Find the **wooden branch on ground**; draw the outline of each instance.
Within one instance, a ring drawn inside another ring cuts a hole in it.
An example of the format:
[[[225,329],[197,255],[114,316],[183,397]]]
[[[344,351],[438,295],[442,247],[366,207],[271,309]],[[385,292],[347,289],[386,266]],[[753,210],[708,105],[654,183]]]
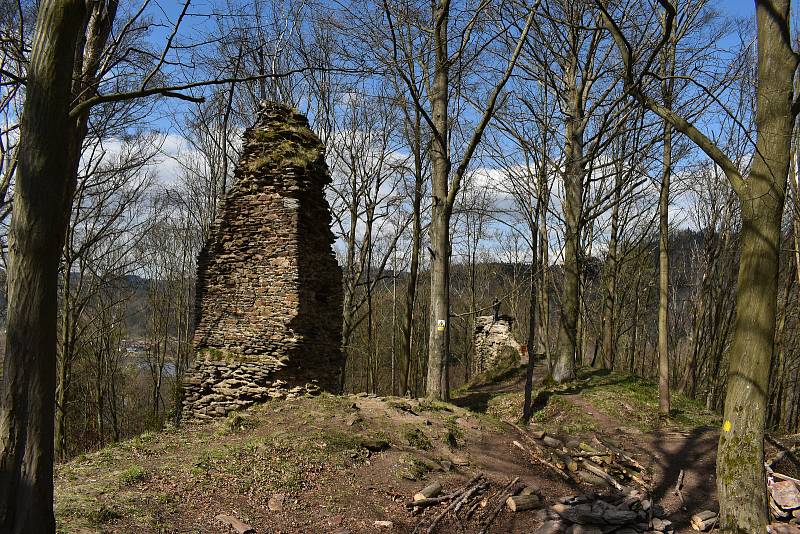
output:
[[[498,503],[490,512],[483,521],[483,527],[479,534],[486,534],[489,528],[494,521],[504,505],[507,499],[518,491],[518,489],[514,487],[519,483],[519,477],[516,477],[498,494],[499,498]]]
[[[592,441],[606,448],[610,452],[617,457],[617,461],[624,463],[636,469],[641,472],[645,470],[644,466],[621,449],[615,446],[603,438],[595,434]]]
[[[512,441],[513,445],[517,447],[527,453],[534,461],[542,464],[548,467],[553,471],[560,475],[563,478],[567,480],[571,480],[571,477],[563,470],[559,468],[555,465],[533,450],[524,446],[523,444],[517,441]]]
[[[686,508],[684,498],[682,494],[682,488],[683,484],[684,476],[685,475],[684,470],[681,469],[676,483],[675,489],[673,493],[678,496],[681,502],[684,509]]]
[[[606,481],[616,489],[620,491],[622,490],[622,486],[614,477],[609,474],[601,467],[593,462],[589,460],[583,460],[581,463],[581,467]]]
[[[431,534],[440,521],[450,512],[454,510],[460,509],[464,502],[477,493],[484,491],[489,488],[489,483],[485,481],[483,473],[479,473],[474,476],[463,486],[457,490],[449,494],[438,497],[426,497],[422,499],[411,501],[405,505],[409,507],[423,507],[435,505],[446,501],[450,501],[449,505],[439,514],[435,518],[426,528],[424,525],[425,521],[421,520],[414,529],[413,534],[424,532]],[[428,492],[434,491],[436,483],[435,483],[424,488],[422,492],[418,493],[415,497],[424,493],[428,490]],[[441,485],[438,490],[441,491]]]
[[[457,513],[466,501],[472,497],[476,493],[485,489],[489,486],[488,482],[483,482],[466,490],[458,497],[451,502],[449,506],[438,515],[431,523],[427,530],[427,534],[432,534],[440,521],[451,511]]]

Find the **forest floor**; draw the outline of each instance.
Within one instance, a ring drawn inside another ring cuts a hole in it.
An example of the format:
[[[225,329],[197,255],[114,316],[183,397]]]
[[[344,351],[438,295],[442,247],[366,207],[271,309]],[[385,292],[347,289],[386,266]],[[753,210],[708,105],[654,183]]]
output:
[[[278,401],[205,425],[149,433],[56,466],[56,510],[59,532],[170,533],[210,533],[229,532],[215,516],[230,515],[252,526],[257,533],[325,533],[412,532],[420,521],[428,522],[440,509],[433,507],[416,516],[405,505],[415,493],[432,480],[440,481],[446,492],[461,486],[476,473],[483,472],[496,492],[515,477],[540,488],[547,505],[563,497],[597,489],[566,481],[520,454],[512,442],[521,438],[508,422],[516,422],[521,412],[524,371],[516,368],[490,382],[455,390],[452,404],[393,397],[320,395],[316,397]],[[681,395],[673,396],[673,412],[666,424],[658,419],[656,385],[636,377],[593,370],[581,370],[577,381],[567,387],[544,387],[537,371],[537,409],[531,427],[565,439],[586,437],[597,433],[618,443],[648,468],[651,495],[663,506],[678,532],[689,532],[689,517],[700,510],[716,509],[714,471],[718,419]],[[492,533],[535,532],[544,519],[540,512],[512,513],[504,509],[487,531]],[[435,532],[480,532],[476,521],[456,523],[446,517]],[[680,470],[684,470],[685,511],[673,490]],[[392,526],[381,526],[375,521],[390,521]]]

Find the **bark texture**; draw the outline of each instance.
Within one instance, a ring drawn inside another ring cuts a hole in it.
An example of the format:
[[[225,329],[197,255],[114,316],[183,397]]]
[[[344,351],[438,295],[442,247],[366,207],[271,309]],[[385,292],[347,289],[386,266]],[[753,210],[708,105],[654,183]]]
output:
[[[451,164],[449,149],[449,79],[450,61],[448,53],[449,0],[443,0],[434,8],[434,34],[435,62],[431,103],[432,119],[435,130],[431,143],[430,155],[432,164],[432,201],[430,231],[431,253],[431,293],[429,347],[427,379],[427,396],[441,400],[447,400],[449,393],[448,379],[449,361],[449,289],[450,249],[449,222],[451,209],[448,200],[448,189]]]
[[[737,284],[736,319],[731,352],[722,428],[717,457],[717,486],[720,503],[720,526],[724,532],[748,533],[765,531],[768,520],[768,507],[765,480],[763,447],[770,363],[774,348],[777,300],[781,220],[784,204],[786,182],[789,170],[790,140],[794,126],[793,99],[793,80],[798,61],[790,45],[790,0],[765,0],[756,2],[758,33],[758,77],[756,121],[758,136],[751,172],[743,182],[731,177],[741,204],[742,220],[741,253]]]
[[[563,275],[564,279],[561,306],[560,323],[555,360],[552,370],[552,378],[559,383],[575,379],[575,361],[577,348],[579,307],[580,293],[580,272],[581,216],[583,201],[583,183],[584,171],[583,142],[584,124],[581,97],[577,88],[577,60],[573,55],[566,71],[567,79],[574,83],[567,100],[570,109],[568,115],[569,119],[566,126],[566,144],[565,148],[566,160],[564,178],[565,197],[563,206],[565,225]]]
[[[85,3],[79,0],[43,0],[39,7],[26,88],[26,97],[20,135],[19,161],[9,242],[8,317],[0,415],[0,532],[54,532],[53,495],[54,408],[56,375],[57,311],[57,275],[74,177],[71,173],[69,138],[71,123],[69,115],[76,46],[83,28]]]
[[[663,170],[659,201],[659,293],[658,316],[658,348],[659,360],[658,364],[659,388],[659,412],[663,415],[668,415],[670,410],[669,356],[668,341],[669,285],[669,197],[671,166],[671,151],[672,129],[669,124],[664,124]]]

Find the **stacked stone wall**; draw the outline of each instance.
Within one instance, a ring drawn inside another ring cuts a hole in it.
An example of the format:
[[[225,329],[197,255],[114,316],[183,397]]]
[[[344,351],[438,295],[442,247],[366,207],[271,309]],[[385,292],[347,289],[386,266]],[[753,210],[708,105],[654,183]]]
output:
[[[227,193],[209,238],[198,259],[198,277],[196,295],[195,368],[184,381],[184,418],[193,420],[222,415],[268,399],[338,388],[343,361],[341,352],[342,276],[332,248],[331,214],[323,190],[330,180],[322,143],[311,131],[306,118],[286,106],[264,102],[255,125],[244,133],[242,157],[235,171],[236,183]]]

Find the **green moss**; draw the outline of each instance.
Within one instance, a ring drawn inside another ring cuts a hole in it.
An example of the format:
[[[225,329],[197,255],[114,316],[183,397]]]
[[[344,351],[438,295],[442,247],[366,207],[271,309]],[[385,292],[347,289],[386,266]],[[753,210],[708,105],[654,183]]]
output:
[[[434,467],[424,460],[412,455],[402,455],[395,470],[395,476],[398,478],[415,481],[424,479],[427,475]]]
[[[395,399],[391,399],[386,401],[386,405],[391,408],[404,412],[412,412],[414,411],[412,407],[408,402],[404,400]]]
[[[555,395],[550,397],[546,406],[534,413],[531,420],[540,428],[551,434],[565,433],[574,436],[580,436],[599,430],[593,418],[562,397]]]
[[[315,407],[326,412],[338,413],[348,411],[353,403],[352,400],[345,397],[333,395],[327,392],[320,392],[319,394],[312,398],[312,402]]]
[[[356,451],[361,448],[361,446],[363,439],[359,436],[355,434],[339,431],[329,431],[320,433],[320,439],[330,451]]]
[[[439,401],[426,399],[419,400],[419,404],[418,411],[435,412],[453,412],[453,406],[447,403]]]
[[[144,468],[137,465],[133,465],[123,471],[119,477],[120,483],[127,486],[141,482],[149,478],[149,472]]]
[[[410,446],[422,450],[428,450],[432,448],[432,443],[425,433],[420,428],[411,428],[404,431],[404,438]]]
[[[249,170],[256,171],[266,166],[279,168],[286,167],[304,167],[310,165],[321,157],[321,144],[319,140],[308,128],[303,125],[281,124],[267,130],[255,130],[252,135],[256,141],[267,146],[262,154],[248,163]]]
[[[585,381],[580,387],[580,394],[594,405],[599,411],[620,422],[646,432],[659,428],[663,423],[659,416],[658,386],[655,382],[632,375],[597,370],[581,369],[578,375]],[[700,403],[681,394],[673,391],[671,395],[672,409],[667,423],[682,430],[703,426],[712,426],[718,424],[719,417],[706,411]]]
[[[218,465],[219,461],[228,457],[228,450],[224,448],[210,448],[199,455],[191,465],[190,474],[196,477],[205,474],[207,474]]]
[[[221,436],[253,429],[258,426],[255,419],[247,416],[240,412],[234,411],[235,412],[230,412],[218,430],[217,435]]]

